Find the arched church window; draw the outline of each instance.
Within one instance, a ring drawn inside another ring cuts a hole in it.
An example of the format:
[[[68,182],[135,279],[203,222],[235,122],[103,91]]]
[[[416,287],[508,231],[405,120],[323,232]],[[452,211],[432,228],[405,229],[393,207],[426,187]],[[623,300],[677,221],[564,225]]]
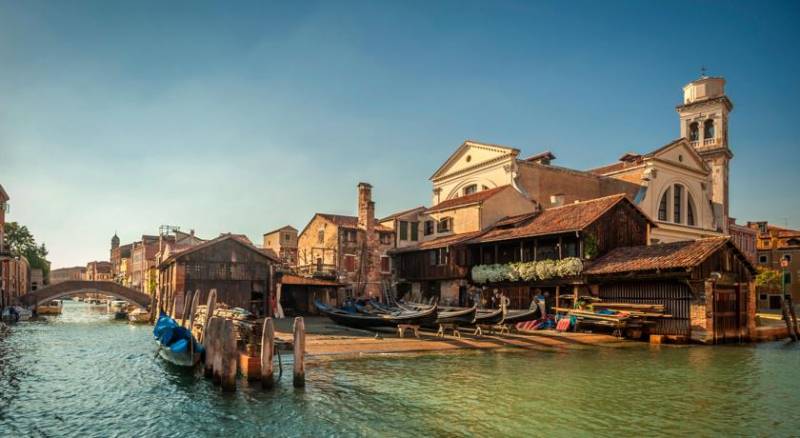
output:
[[[677,223],[681,223],[682,216],[681,211],[683,191],[683,186],[677,184],[673,186],[673,198],[674,202],[673,207],[673,222]]]
[[[668,201],[669,189],[663,194],[659,204],[658,213],[658,220],[663,221],[667,221],[667,206]]]
[[[704,122],[704,139],[711,139],[715,137],[715,132],[714,121],[713,119],[709,119]]]
[[[469,195],[477,192],[477,186],[476,184],[472,184],[465,187],[464,187],[463,191],[463,195]]]
[[[687,225],[691,226],[695,226],[695,207],[693,199],[690,193],[687,190]]]
[[[690,124],[689,129],[689,135],[690,141],[698,141],[699,139],[699,126],[697,122],[694,122]]]

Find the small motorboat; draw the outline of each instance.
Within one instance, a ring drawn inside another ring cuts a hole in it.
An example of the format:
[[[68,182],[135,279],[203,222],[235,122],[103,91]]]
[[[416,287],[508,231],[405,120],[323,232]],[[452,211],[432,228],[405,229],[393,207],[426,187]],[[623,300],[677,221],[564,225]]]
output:
[[[172,318],[162,311],[154,327],[153,332],[156,344],[158,345],[158,354],[165,360],[178,366],[187,367],[193,367],[199,361],[204,350],[203,346],[195,339],[190,330],[180,325]]]
[[[386,327],[393,327],[399,324],[424,325],[432,324],[437,319],[437,307],[435,305],[428,309],[421,311],[405,311],[401,310],[393,313],[369,314],[351,312],[326,305],[317,300],[315,304],[319,311],[327,316],[336,323],[342,325],[357,328]]]
[[[26,321],[32,318],[33,314],[32,311],[29,310],[20,306],[10,306],[3,309],[2,314],[0,319],[4,321],[14,323],[20,321]]]
[[[147,324],[150,320],[150,312],[144,309],[138,308],[128,312],[128,321],[133,324]]]
[[[112,300],[108,302],[108,309],[109,313],[113,313],[114,319],[121,320],[127,319],[128,307],[127,301],[121,300]]]
[[[56,315],[61,314],[63,306],[62,300],[52,300],[48,302],[37,306],[36,307],[36,311],[38,315]]]

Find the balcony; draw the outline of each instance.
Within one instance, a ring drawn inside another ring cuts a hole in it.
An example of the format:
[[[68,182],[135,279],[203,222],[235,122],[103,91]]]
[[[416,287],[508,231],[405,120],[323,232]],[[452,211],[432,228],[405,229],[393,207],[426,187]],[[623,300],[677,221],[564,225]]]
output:
[[[703,139],[703,145],[704,147],[717,145],[716,144],[718,139],[714,138]]]

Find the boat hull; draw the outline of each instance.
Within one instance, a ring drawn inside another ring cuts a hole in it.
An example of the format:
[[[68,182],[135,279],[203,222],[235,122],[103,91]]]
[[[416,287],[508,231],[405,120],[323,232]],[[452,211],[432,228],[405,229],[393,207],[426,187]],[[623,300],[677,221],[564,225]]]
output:
[[[394,327],[400,324],[421,325],[429,325],[436,321],[437,313],[437,309],[435,305],[430,309],[419,312],[401,312],[398,314],[372,314],[350,313],[316,302],[315,304],[319,310],[337,324],[357,328]]]
[[[200,353],[195,352],[194,354],[187,352],[176,353],[172,351],[167,347],[163,347],[157,340],[156,343],[159,347],[159,356],[166,361],[178,366],[185,367],[192,367],[198,363],[201,357]]]

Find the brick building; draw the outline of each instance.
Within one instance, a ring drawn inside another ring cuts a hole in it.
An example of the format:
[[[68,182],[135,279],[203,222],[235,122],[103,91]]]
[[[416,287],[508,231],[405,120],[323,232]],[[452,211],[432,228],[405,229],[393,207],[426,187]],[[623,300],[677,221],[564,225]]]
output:
[[[113,277],[112,266],[111,262],[105,261],[92,261],[87,264],[84,274],[83,279],[90,281],[112,281]]]
[[[374,214],[375,208],[372,198],[372,186],[367,183],[358,183],[358,216],[350,216],[316,213],[298,236],[298,256],[297,269],[300,274],[311,276],[329,278],[344,284],[350,295],[381,297],[383,281],[391,278],[391,265],[387,251],[394,247],[394,232],[391,228],[378,224]]]
[[[765,221],[748,222],[748,226],[757,233],[757,265],[767,268],[783,272],[781,265],[781,259],[788,258],[789,264],[786,270],[787,291],[791,293],[794,303],[800,303],[800,231],[771,225]],[[759,307],[767,309],[780,309],[781,301],[781,294],[779,290],[759,290]]]

